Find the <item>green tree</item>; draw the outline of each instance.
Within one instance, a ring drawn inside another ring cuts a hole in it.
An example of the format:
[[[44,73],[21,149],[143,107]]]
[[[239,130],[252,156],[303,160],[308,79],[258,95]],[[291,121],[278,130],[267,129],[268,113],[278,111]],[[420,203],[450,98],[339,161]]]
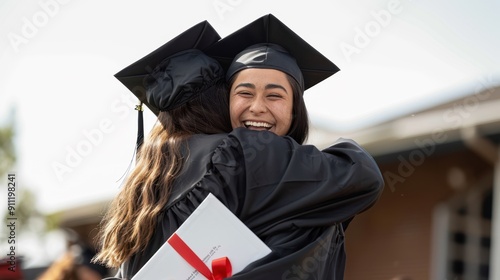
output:
[[[15,210],[14,212],[17,219],[16,222],[17,228],[22,229],[25,231],[34,230],[38,232],[43,229],[42,233],[49,231],[57,227],[57,217],[48,217],[41,213],[36,207],[36,198],[33,192],[28,188],[24,186],[16,185],[15,198]],[[16,160],[16,152],[14,140],[15,138],[15,130],[13,122],[12,122],[0,128],[0,182],[4,182],[0,188],[3,193],[7,193],[7,175],[13,172],[12,168],[15,166]],[[7,221],[7,217],[9,217],[9,212],[5,212],[3,219],[3,221]],[[7,234],[2,234],[1,242],[5,241]],[[7,227],[3,227],[2,231],[6,233],[8,229]]]
[[[0,128],[0,174],[3,178],[6,173],[10,172],[16,161],[16,157],[13,138],[14,138],[14,133],[13,124],[8,125]]]

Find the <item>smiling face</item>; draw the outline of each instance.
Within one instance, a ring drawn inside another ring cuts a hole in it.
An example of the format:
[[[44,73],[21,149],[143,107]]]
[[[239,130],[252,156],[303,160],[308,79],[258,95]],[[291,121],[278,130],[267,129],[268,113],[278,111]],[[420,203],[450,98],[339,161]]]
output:
[[[278,135],[283,136],[287,134],[291,126],[292,121],[293,99],[292,87],[288,81],[286,74],[280,71],[272,69],[261,69],[252,68],[242,70],[238,73],[230,89],[230,112],[231,124],[233,128],[242,127],[246,127],[253,130],[268,130]]]

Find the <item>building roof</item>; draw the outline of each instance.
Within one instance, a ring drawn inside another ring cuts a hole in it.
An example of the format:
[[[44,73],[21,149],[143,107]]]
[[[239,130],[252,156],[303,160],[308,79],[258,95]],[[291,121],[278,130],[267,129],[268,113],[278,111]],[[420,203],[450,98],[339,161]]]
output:
[[[404,115],[379,124],[354,131],[345,133],[331,132],[317,128],[312,129],[309,141],[320,147],[324,148],[334,139],[341,137],[354,139],[366,149],[375,157],[381,157],[411,150],[423,145],[478,145],[480,141],[484,146],[484,141],[491,143],[500,143],[500,86],[495,86],[477,91],[441,104],[423,109],[410,112]]]

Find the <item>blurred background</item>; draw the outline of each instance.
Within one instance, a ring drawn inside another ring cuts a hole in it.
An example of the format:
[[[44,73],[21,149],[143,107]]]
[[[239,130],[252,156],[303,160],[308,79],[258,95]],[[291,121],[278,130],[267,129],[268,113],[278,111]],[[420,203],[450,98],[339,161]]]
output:
[[[109,201],[118,191],[123,177],[133,163],[137,121],[134,97],[113,75],[195,24],[207,20],[224,37],[265,14],[273,14],[340,67],[341,71],[306,92],[305,97],[313,128],[307,143],[323,148],[339,137],[353,138],[372,154],[382,170],[387,185],[379,202],[352,222],[347,232],[347,259],[346,280],[371,279],[500,279],[500,271],[491,264],[500,262],[500,194],[500,163],[498,159],[500,135],[500,1],[428,1],[424,0],[302,1],[189,0],[185,1],[101,1],[55,0],[23,1],[5,0],[0,2],[0,210],[4,223],[0,251],[3,257],[0,278],[6,279],[12,252],[26,279],[34,279],[70,252],[74,263],[85,262],[85,250],[92,250],[97,225]],[[145,110],[146,134],[155,122],[154,114]],[[15,183],[15,189],[8,189],[10,183]]]

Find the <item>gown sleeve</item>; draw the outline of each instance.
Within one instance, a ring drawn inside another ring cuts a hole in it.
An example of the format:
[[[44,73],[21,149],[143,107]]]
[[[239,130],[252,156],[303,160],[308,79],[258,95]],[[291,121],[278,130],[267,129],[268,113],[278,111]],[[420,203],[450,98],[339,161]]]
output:
[[[212,159],[215,168],[219,170],[220,175],[229,187],[241,191],[239,209],[233,210],[249,228],[262,234],[269,230],[285,230],[291,227],[321,227],[347,221],[372,206],[381,194],[383,187],[383,179],[379,169],[373,158],[354,141],[347,139],[340,139],[329,147],[321,151],[311,145],[300,145],[288,137],[280,137],[268,131],[253,131],[243,128],[238,128],[221,144]]]

